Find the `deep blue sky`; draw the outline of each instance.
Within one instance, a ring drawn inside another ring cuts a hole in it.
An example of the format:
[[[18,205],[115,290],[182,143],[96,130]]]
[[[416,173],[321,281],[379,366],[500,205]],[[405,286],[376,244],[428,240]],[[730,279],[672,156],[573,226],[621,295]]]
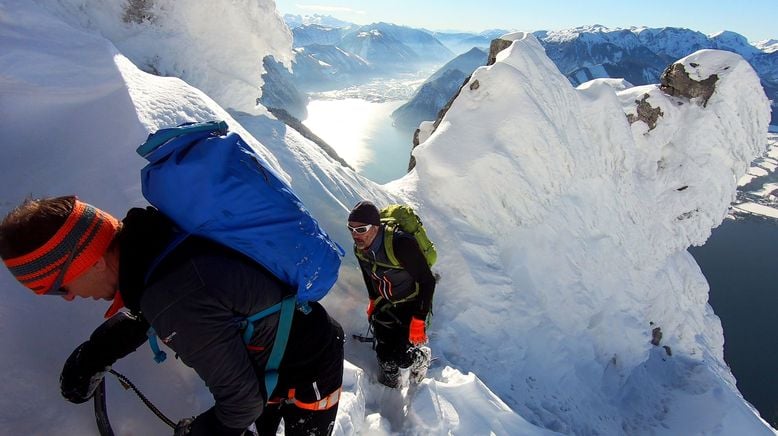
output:
[[[683,27],[709,34],[724,30],[730,30],[741,34],[751,41],[778,39],[778,0],[750,0],[746,1],[714,0],[657,0],[646,2],[599,0],[589,0],[585,2],[553,0],[528,1],[520,0],[381,0],[276,0],[278,10],[282,13],[309,15],[316,13],[328,15],[359,24],[366,24],[381,21],[433,30],[457,30],[478,31],[496,28],[527,31],[544,30],[556,30],[584,25],[599,24],[612,28],[637,26],[660,27]]]

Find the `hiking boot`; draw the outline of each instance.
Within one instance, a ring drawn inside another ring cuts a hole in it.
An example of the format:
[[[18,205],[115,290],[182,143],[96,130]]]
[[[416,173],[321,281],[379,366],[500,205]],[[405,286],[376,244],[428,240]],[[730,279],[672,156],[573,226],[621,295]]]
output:
[[[410,366],[410,381],[417,384],[421,382],[425,377],[431,361],[431,349],[425,345],[420,347],[415,347],[410,349],[408,353],[412,353],[412,362]]]
[[[400,380],[400,369],[396,362],[385,362],[379,361],[379,368],[378,381],[382,384],[390,388],[394,388],[398,387]]]

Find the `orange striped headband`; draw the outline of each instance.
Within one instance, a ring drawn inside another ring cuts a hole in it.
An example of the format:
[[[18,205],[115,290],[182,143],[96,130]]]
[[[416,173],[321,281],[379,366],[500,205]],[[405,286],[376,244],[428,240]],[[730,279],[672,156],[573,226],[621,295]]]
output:
[[[106,252],[119,227],[119,222],[112,216],[90,205],[76,199],[73,209],[63,225],[45,244],[32,252],[15,258],[4,260],[5,264],[18,281],[39,295],[62,295],[61,287],[68,284],[92,267]]]

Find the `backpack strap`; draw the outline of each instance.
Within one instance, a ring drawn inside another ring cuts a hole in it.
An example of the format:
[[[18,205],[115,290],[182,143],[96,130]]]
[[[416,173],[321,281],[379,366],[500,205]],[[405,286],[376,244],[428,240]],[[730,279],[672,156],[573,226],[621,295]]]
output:
[[[157,341],[157,335],[153,327],[149,327],[146,333],[150,347],[154,356],[155,363],[161,363],[166,360],[167,356],[165,352],[161,350]]]
[[[280,311],[280,315],[275,338],[268,361],[265,367],[265,386],[268,399],[272,394],[278,382],[278,370],[286,348],[290,334],[293,316],[296,305],[296,296],[293,294],[286,297],[280,302],[262,311],[248,317],[244,320],[245,326],[242,337],[245,344],[249,344],[254,332],[254,322]]]
[[[375,311],[378,312],[383,312],[387,310],[391,307],[394,307],[400,304],[411,301],[417,298],[419,294],[419,284],[415,283],[414,291],[405,297],[401,299],[397,300],[392,300],[379,293],[379,296],[374,299]]]
[[[419,292],[419,286],[417,282],[414,291],[406,297],[399,300],[391,300],[382,296],[377,297],[374,301],[374,303],[378,312],[382,312],[386,310],[391,306],[395,306],[399,304],[414,300],[418,296]],[[380,302],[386,300],[386,304],[381,305]]]
[[[392,224],[386,224],[384,227],[385,231],[384,236],[384,242],[385,252],[389,260],[394,268],[398,268],[402,269],[401,265],[399,261],[396,257],[394,252],[393,245],[394,234],[396,227]]]

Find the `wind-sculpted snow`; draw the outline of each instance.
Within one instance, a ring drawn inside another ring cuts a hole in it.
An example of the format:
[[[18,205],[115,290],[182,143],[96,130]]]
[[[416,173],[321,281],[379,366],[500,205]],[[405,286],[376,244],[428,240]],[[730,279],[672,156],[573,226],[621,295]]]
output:
[[[252,113],[260,94],[263,55],[272,55],[275,59],[288,65],[292,58],[291,47],[292,35],[275,9],[273,0],[240,0],[236,1],[216,0],[156,0],[128,2],[119,0],[33,0],[76,27],[101,34],[115,45],[141,69],[158,75],[178,77],[207,93],[223,107]]]
[[[736,181],[765,146],[770,107],[755,73],[738,54],[703,50],[679,61],[695,82],[717,75],[714,94],[704,107],[701,101],[667,96],[655,85],[617,91],[604,82],[591,82],[574,90],[546,56],[534,36],[518,34],[510,47],[499,54],[495,65],[476,69],[433,135],[416,149],[416,175],[404,188],[429,200],[423,214],[434,216],[432,236],[439,244],[443,271],[436,311],[437,345],[454,365],[475,371],[505,401],[539,426],[577,434],[660,433],[685,434],[721,431],[716,426],[742,412],[728,410],[740,398],[723,360],[721,325],[707,303],[707,283],[685,248],[703,243],[723,218],[735,194]],[[689,410],[686,397],[672,393],[685,390],[691,373],[704,373],[707,383],[694,388],[711,409]],[[646,95],[650,106],[662,110],[653,131],[642,121],[629,124],[626,115],[635,114],[637,102]],[[630,385],[640,376],[665,385],[663,389],[637,391]],[[663,333],[659,348],[650,344],[655,327]],[[756,432],[763,424],[756,417],[742,426]],[[690,432],[672,430],[683,419]],[[713,422],[695,414],[719,414]],[[686,416],[675,414],[675,408],[686,410]]]

